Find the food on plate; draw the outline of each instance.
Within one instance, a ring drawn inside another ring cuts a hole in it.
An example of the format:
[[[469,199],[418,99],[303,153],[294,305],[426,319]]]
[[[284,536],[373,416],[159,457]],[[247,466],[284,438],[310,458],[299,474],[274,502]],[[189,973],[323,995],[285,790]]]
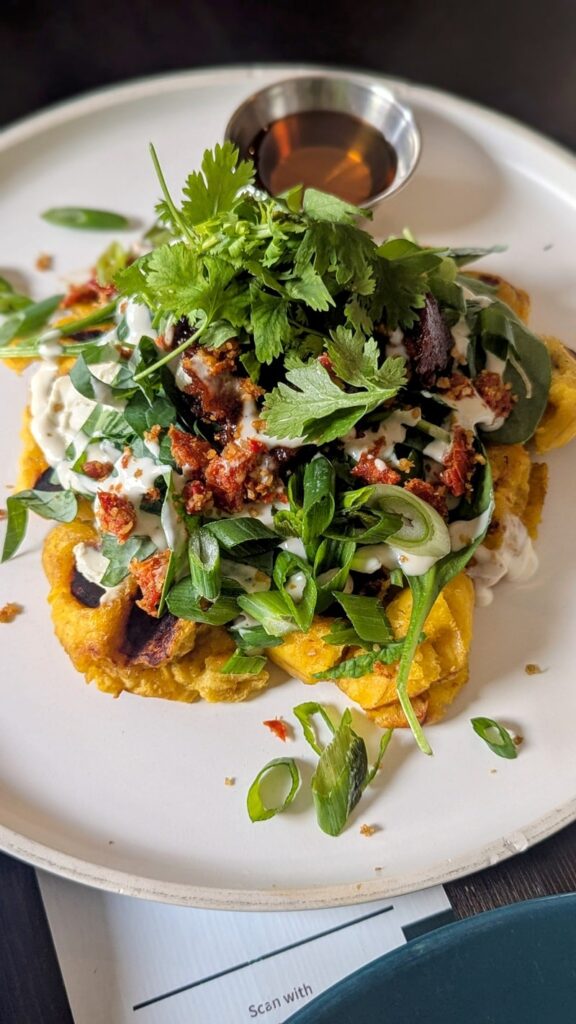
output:
[[[440,720],[468,677],[474,598],[488,603],[497,580],[527,578],[537,565],[533,547],[547,487],[546,466],[532,460],[530,443],[543,453],[575,436],[576,363],[556,339],[541,340],[528,329],[529,297],[499,277],[471,272],[467,266],[488,251],[422,247],[408,235],[378,243],[357,224],[362,211],[334,197],[298,188],[274,199],[251,190],[255,170],[227,143],[205,154],[201,171],[189,175],[180,206],[170,196],[154,150],[153,158],[164,197],[143,248],[108,247],[88,279],[36,304],[0,280],[0,358],[17,371],[34,361],[17,489],[8,499],[3,559],[12,556],[24,539],[29,510],[58,523],[45,542],[43,559],[56,634],[77,669],[104,691],[182,700],[240,701],[268,685],[268,659],[309,683],[328,678],[383,729],[410,726],[422,751],[431,752],[421,724]],[[336,733],[354,736],[344,718]]]

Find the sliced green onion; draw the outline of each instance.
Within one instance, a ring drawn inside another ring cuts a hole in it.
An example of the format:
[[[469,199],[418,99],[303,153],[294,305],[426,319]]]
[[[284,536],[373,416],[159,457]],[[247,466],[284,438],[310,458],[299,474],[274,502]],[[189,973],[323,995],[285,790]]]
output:
[[[62,294],[52,296],[39,302],[30,304],[5,319],[0,327],[0,346],[6,345],[15,338],[25,338],[43,327],[58,307],[63,298]],[[12,354],[16,354],[19,346],[14,346]]]
[[[333,518],[335,510],[335,471],[330,461],[320,454],[306,465],[303,478],[303,501],[302,534],[303,540],[306,546],[325,532]]]
[[[33,511],[45,519],[68,523],[74,520],[77,513],[77,499],[71,490],[51,492],[36,490],[24,490],[7,498],[6,504],[7,516],[7,526],[1,559],[2,563],[9,560],[19,548],[25,536],[28,519],[28,510]]]
[[[302,559],[290,552],[283,550],[278,554],[274,566],[273,577],[276,584],[291,612],[294,619],[302,631],[308,630],[311,624],[316,607],[317,587],[309,565]],[[301,576],[297,583],[303,583],[300,596],[291,592],[291,587],[295,587],[294,580]]]
[[[267,763],[258,774],[251,785],[247,795],[247,808],[250,819],[254,822],[267,820],[286,810],[295,797],[300,785],[300,772],[293,758],[277,758]],[[262,796],[261,787],[264,780],[272,778],[273,782],[278,782],[279,778],[287,773],[290,787],[286,795],[280,803],[267,807]]]
[[[389,537],[389,543],[401,550],[438,559],[449,553],[451,547],[449,531],[445,522],[434,508],[415,495],[396,485],[379,484],[374,486],[374,492],[369,501],[369,505],[374,505],[383,511],[394,513],[402,517],[403,523],[400,529]]]
[[[262,671],[265,666],[267,661],[266,657],[257,655],[250,656],[244,655],[241,650],[236,650],[222,667],[218,670],[224,674],[232,674],[256,676]]]
[[[268,634],[275,636],[281,636],[298,628],[292,617],[291,611],[284,598],[283,594],[277,591],[272,591],[265,593],[246,594],[238,596],[237,601],[241,609],[262,625]]]
[[[166,601],[169,611],[177,617],[206,624],[217,626],[224,625],[238,616],[240,610],[236,600],[232,597],[222,595],[212,604],[205,607],[199,604],[197,592],[190,578],[186,578],[175,585],[167,596]]]
[[[353,594],[335,593],[334,596],[341,606],[358,634],[362,640],[374,643],[385,644],[394,639],[394,635],[384,609],[375,597],[362,596]]]
[[[124,230],[130,228],[130,222],[125,216],[112,212],[98,209],[71,207],[50,208],[40,215],[48,222],[55,225],[68,228],[91,230]]]
[[[249,653],[256,652],[263,648],[276,647],[282,642],[282,638],[278,636],[274,637],[269,635],[263,627],[259,625],[255,626],[249,626],[235,625],[229,628],[233,636],[238,647],[242,652]]]
[[[257,519],[250,517],[239,517],[230,519],[213,520],[205,525],[205,529],[217,539],[221,547],[234,554],[234,557],[250,559],[250,556],[271,550],[280,543],[281,538]]]
[[[379,769],[393,734],[394,730],[392,729],[387,729],[381,737],[377,758],[373,766],[367,773],[364,785],[364,789],[372,782]]]
[[[319,715],[327,726],[333,736],[335,732],[335,728],[325,708],[319,702],[304,702],[293,708],[293,712],[303,728],[304,737],[313,749],[318,755],[322,755],[325,746],[320,745],[313,727],[311,721],[314,715]]]
[[[484,717],[476,717],[470,720],[474,730],[484,741],[491,750],[499,756],[508,759],[513,759],[517,758],[518,754],[517,748],[510,734],[501,724],[494,720]]]
[[[200,528],[190,537],[188,549],[191,583],[198,597],[213,601],[219,596],[221,587],[220,550],[216,538],[205,528]]]
[[[332,740],[323,750],[311,783],[318,824],[325,833],[336,837],[342,831],[351,812],[361,797],[368,771],[367,751],[364,741],[352,730],[350,710],[346,708]]]

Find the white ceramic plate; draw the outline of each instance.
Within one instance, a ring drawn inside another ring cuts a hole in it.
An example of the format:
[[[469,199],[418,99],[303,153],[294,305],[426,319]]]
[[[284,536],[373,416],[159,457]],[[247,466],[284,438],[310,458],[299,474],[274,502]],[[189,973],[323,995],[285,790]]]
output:
[[[40,560],[45,524],[34,522],[22,554],[0,570],[0,602],[19,601],[26,610],[13,624],[1,626],[0,727],[0,846],[41,867],[82,882],[140,896],[207,907],[287,908],[335,905],[401,893],[476,870],[523,849],[576,818],[575,696],[573,659],[576,479],[573,450],[550,457],[551,485],[540,541],[541,570],[528,586],[501,585],[491,608],[478,610],[470,681],[446,723],[428,730],[436,756],[421,756],[408,735],[396,736],[376,785],[365,795],[341,838],[321,834],[303,792],[289,813],[262,824],[250,824],[245,809],[245,792],[256,771],[268,760],[285,752],[305,760],[309,778],[315,757],[301,739],[282,745],[261,723],[312,697],[343,707],[337,688],[326,683],[311,691],[280,678],[265,694],[243,705],[186,705],[125,696],[116,701],[83,683],[53,636]],[[296,71],[276,68],[214,70],[149,80],[84,98],[18,124],[0,137],[0,271],[21,274],[38,296],[61,288],[63,275],[88,267],[109,236],[69,232],[45,224],[37,215],[49,205],[75,204],[117,209],[148,223],[158,190],[146,146],[153,139],[174,190],[199,162],[203,149],[220,139],[233,108],[254,89]],[[408,226],[428,243],[508,244],[508,251],[487,264],[525,287],[533,295],[533,325],[575,343],[576,292],[573,247],[576,234],[576,162],[558,147],[502,117],[430,89],[390,82],[414,108],[423,134],[423,156],[415,177],[405,190],[378,210],[374,229],[379,236]],[[0,368],[0,435],[3,451],[1,484],[14,480],[25,383]],[[496,759],[472,731],[469,718],[482,714],[513,724],[526,738],[515,762]],[[54,274],[39,274],[32,269],[39,252],[55,254]],[[529,661],[546,668],[545,674],[528,677],[523,669]],[[362,822],[380,827],[369,839],[359,832]],[[374,730],[366,730],[373,751]]]

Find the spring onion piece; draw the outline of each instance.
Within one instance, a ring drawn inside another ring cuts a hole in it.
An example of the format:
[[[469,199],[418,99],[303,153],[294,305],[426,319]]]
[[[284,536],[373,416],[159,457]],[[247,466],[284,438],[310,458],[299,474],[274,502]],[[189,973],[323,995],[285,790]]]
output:
[[[350,814],[361,797],[368,771],[367,751],[364,741],[352,730],[350,709],[346,709],[343,714],[332,740],[323,750],[311,783],[318,824],[325,833],[336,837],[342,831]]]
[[[279,645],[282,641],[281,637],[274,637],[269,635],[263,627],[259,625],[253,626],[248,625],[234,624],[229,628],[239,649],[245,654],[258,652],[263,648],[274,647]]]
[[[446,524],[437,511],[429,504],[403,488],[388,484],[379,484],[374,486],[374,491],[367,504],[373,505],[385,512],[395,513],[403,519],[403,526],[389,537],[389,543],[400,550],[438,559],[449,553],[451,545],[449,532]]]
[[[221,583],[220,560],[220,549],[217,541],[205,528],[201,528],[191,535],[188,548],[191,582],[198,596],[210,600],[214,600],[219,596]]]
[[[277,591],[273,591],[265,593],[246,594],[238,596],[237,601],[241,609],[263,626],[266,632],[274,636],[281,636],[296,629],[296,624],[292,618],[291,611],[284,598],[283,594]]]
[[[327,726],[333,736],[335,732],[335,728],[325,708],[319,702],[304,702],[293,708],[293,712],[302,726],[304,737],[316,753],[321,756],[326,746],[320,745],[311,722],[314,715],[319,715]]]
[[[230,622],[238,616],[240,610],[236,601],[233,597],[221,595],[213,604],[204,601],[206,608],[199,603],[197,591],[192,584],[191,578],[187,578],[176,584],[167,595],[166,602],[169,611],[176,617],[215,626],[220,626]]]
[[[476,717],[470,720],[474,730],[484,741],[493,752],[499,756],[508,759],[515,759],[518,755],[517,748],[509,732],[499,723],[494,720],[484,717]]]
[[[295,761],[291,758],[278,758],[272,760],[265,765],[258,774],[251,785],[247,795],[247,808],[250,819],[254,822],[267,820],[286,810],[293,800],[300,786],[300,773]],[[275,783],[283,776],[287,774],[290,784],[290,788],[282,801],[274,806],[266,806],[261,793],[261,787],[263,780],[272,778]]]
[[[303,478],[303,500],[302,537],[305,545],[308,545],[325,532],[332,520],[335,510],[335,474],[334,469],[330,461],[322,455],[319,455],[306,465]]]
[[[245,558],[250,560],[251,556],[271,550],[279,544],[281,538],[257,519],[247,516],[228,519],[214,520],[206,524],[206,528],[218,541],[221,547],[233,554],[235,558]]]
[[[364,596],[340,593],[335,593],[335,597],[343,609],[359,637],[364,641],[374,643],[385,644],[394,639],[393,633],[388,619],[382,606],[375,597]]]
[[[317,597],[317,587],[309,565],[302,559],[290,552],[284,550],[279,553],[274,565],[273,576],[275,583],[282,595],[294,619],[303,632],[309,629],[315,612]]]
[[[222,667],[218,670],[224,674],[232,674],[256,676],[262,671],[266,664],[267,658],[259,655],[249,656],[245,655],[242,651],[236,650]]]
[[[5,318],[0,328],[0,346],[6,345],[15,338],[26,338],[31,334],[43,328],[49,319],[58,307],[64,295],[52,296],[39,302],[29,304],[20,310]],[[17,352],[17,347],[13,350]]]
[[[98,209],[71,207],[61,207],[50,209],[41,214],[42,218],[52,224],[63,227],[76,229],[95,230],[124,230],[130,228],[130,222],[125,216],[112,212]]]
[[[365,779],[364,788],[371,784],[379,769],[393,734],[394,730],[390,728],[383,733],[381,738],[377,758],[372,768],[368,772]]]

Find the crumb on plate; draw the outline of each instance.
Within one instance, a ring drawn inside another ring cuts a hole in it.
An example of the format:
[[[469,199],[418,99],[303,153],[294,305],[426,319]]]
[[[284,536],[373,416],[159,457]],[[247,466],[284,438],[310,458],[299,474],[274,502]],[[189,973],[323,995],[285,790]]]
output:
[[[224,781],[225,786],[234,786],[236,782],[236,781],[235,777],[226,777],[225,776]]]
[[[365,824],[360,825],[360,833],[365,836],[371,836],[379,830],[378,826]]]
[[[3,520],[7,518],[7,510],[0,508],[0,520]]]
[[[9,602],[0,608],[0,623],[9,623],[13,622],[17,615],[21,614],[23,612],[23,608],[20,604],[13,602]]]
[[[521,745],[524,741],[524,736],[522,735],[513,735],[512,738],[514,745],[517,747],[521,746]]]
[[[52,269],[54,261],[54,257],[47,253],[40,253],[37,257],[35,264],[36,269],[39,271],[47,271]]]
[[[535,675],[544,673],[546,670],[541,668],[538,664],[533,663],[529,663],[525,665],[525,673],[528,675]]]

